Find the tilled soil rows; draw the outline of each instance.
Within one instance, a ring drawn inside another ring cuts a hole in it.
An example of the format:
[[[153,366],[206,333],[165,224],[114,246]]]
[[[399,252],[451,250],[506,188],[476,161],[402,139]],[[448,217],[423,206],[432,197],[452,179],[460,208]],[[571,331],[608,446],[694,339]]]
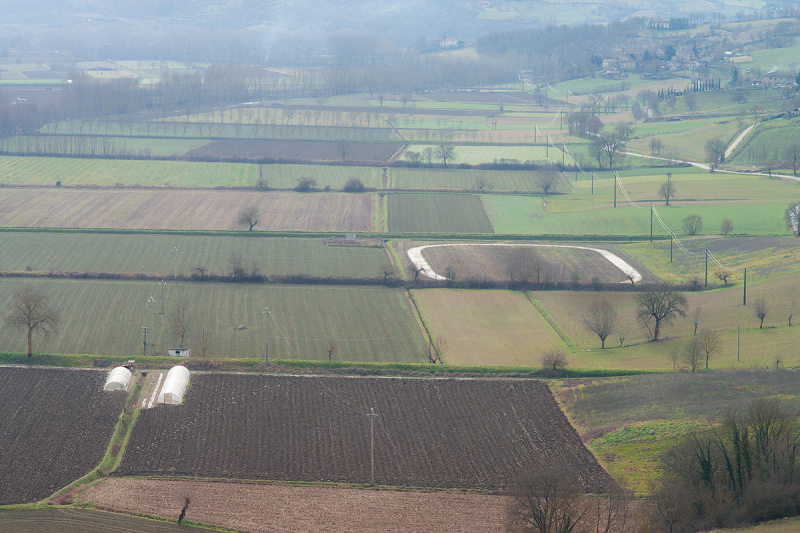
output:
[[[106,376],[105,372],[43,369],[0,368],[0,476],[0,505],[33,502],[46,497],[89,472],[99,464],[105,452],[122,406],[116,393],[104,393],[102,389]]]
[[[605,491],[614,487],[614,482],[585,448],[543,382],[528,380],[403,379],[194,374],[185,404],[179,407],[162,406],[141,412],[118,475],[178,475],[231,478],[364,483],[370,480],[370,423],[366,413],[375,408],[375,483],[385,485],[427,487],[502,489],[512,486],[515,476],[541,467],[555,467],[575,476],[587,491]]]

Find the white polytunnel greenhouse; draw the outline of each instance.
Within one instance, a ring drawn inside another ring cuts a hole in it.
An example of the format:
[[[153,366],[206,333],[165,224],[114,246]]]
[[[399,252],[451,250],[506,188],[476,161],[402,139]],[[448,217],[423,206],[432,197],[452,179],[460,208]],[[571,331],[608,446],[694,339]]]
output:
[[[112,369],[108,376],[103,391],[112,391],[127,390],[132,375],[131,371],[127,368],[121,366]]]
[[[178,405],[182,403],[182,400],[188,386],[190,377],[189,370],[183,366],[174,366],[168,373],[163,385],[157,401],[160,404]]]

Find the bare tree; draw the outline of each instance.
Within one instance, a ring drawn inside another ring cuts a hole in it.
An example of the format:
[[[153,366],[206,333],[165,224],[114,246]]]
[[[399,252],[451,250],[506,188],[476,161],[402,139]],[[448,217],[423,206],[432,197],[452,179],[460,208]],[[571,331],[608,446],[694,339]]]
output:
[[[340,156],[342,160],[346,160],[350,152],[350,143],[345,140],[340,140],[336,142],[336,151]]]
[[[576,482],[563,472],[544,467],[519,480],[512,500],[508,508],[509,530],[543,533],[567,533],[573,531],[576,527],[589,513],[583,494]]]
[[[702,307],[697,307],[692,315],[692,320],[694,328],[693,334],[696,335],[698,327],[701,323],[702,319]]]
[[[706,160],[709,165],[709,170],[713,173],[724,157],[726,146],[725,142],[718,138],[711,139],[705,143]]]
[[[435,346],[438,359],[442,363],[444,355],[448,352],[449,348],[449,344],[445,337],[441,335],[436,337]]]
[[[669,180],[661,184],[658,193],[659,197],[665,200],[666,206],[669,206],[669,202],[671,198],[674,198],[677,190],[675,184]]]
[[[213,349],[213,338],[211,332],[206,332],[204,327],[200,339],[199,349],[203,360],[206,360],[206,357],[212,353]]]
[[[716,353],[719,347],[720,340],[716,331],[706,330],[699,335],[701,350],[705,358],[705,368],[708,369],[709,361],[710,357]]]
[[[785,150],[785,157],[787,161],[791,163],[791,167],[793,171],[794,176],[797,176],[798,164],[800,161],[800,141],[793,141]]]
[[[185,338],[190,324],[189,313],[189,304],[185,299],[179,301],[172,310],[169,316],[169,319],[173,334],[180,338],[180,348],[184,348]]]
[[[702,217],[696,214],[690,214],[682,220],[684,232],[688,235],[695,235],[702,230],[703,225],[702,221]]]
[[[556,375],[569,365],[564,354],[557,350],[547,350],[542,356],[540,361],[542,368],[547,370]]]
[[[420,274],[420,273],[424,272],[425,268],[418,267],[413,263],[411,263],[408,268],[409,272],[414,276],[413,281],[415,284],[418,278]]]
[[[426,147],[426,148],[422,150],[421,154],[423,159],[426,163],[428,166],[432,166],[432,163],[434,155],[434,149],[431,147]]]
[[[229,261],[229,265],[231,273],[232,278],[237,281],[241,281],[245,279],[246,275],[246,271],[244,265],[243,257],[239,255],[232,252]]]
[[[686,297],[667,283],[662,283],[649,290],[641,292],[636,298],[637,306],[637,316],[648,328],[651,320],[653,324],[652,341],[658,341],[662,325],[671,325],[678,316],[685,317],[688,309],[688,303]]]
[[[338,342],[333,339],[329,339],[325,344],[324,349],[328,356],[328,361],[332,361],[332,356],[337,352],[338,348]]]
[[[651,153],[659,156],[664,147],[663,141],[659,138],[653,137],[650,142]]]
[[[6,318],[6,322],[9,326],[27,330],[27,342],[28,356],[32,356],[32,338],[34,333],[38,333],[46,338],[52,333],[56,332],[59,324],[59,312],[49,306],[49,300],[47,296],[39,292],[31,285],[25,285],[13,294],[9,313]]]
[[[257,206],[251,204],[251,206],[244,208],[240,213],[237,221],[239,225],[249,225],[249,230],[247,231],[252,231],[254,226],[258,224],[260,215]]]
[[[677,365],[677,361],[681,358],[681,345],[675,342],[670,346],[669,352],[668,350],[668,355],[673,364],[673,370],[675,370]]]
[[[687,344],[684,351],[684,361],[688,364],[692,371],[694,373],[699,365],[703,355],[702,350],[702,344],[699,337],[692,337]]]
[[[617,133],[608,133],[600,136],[604,150],[605,156],[609,163],[609,168],[613,168],[622,155],[621,151],[624,146],[624,142]]]
[[[534,274],[536,275],[536,284],[540,283],[540,275],[543,268],[543,261],[540,254],[534,249],[530,247],[518,247],[513,250],[508,261],[506,271],[511,283],[516,282],[524,284],[530,282]]]
[[[457,159],[457,153],[455,147],[451,145],[443,144],[439,144],[434,150],[433,155],[438,159],[442,160],[444,167],[447,168],[447,164],[448,160],[453,161]]]
[[[543,168],[537,171],[534,178],[537,185],[542,191],[545,196],[547,196],[549,192],[558,182],[561,174],[555,168],[549,167],[551,168]]]
[[[764,295],[755,300],[754,307],[754,313],[756,317],[760,320],[760,329],[763,328],[763,322],[769,311],[769,306]]]
[[[730,233],[731,234],[734,228],[733,227],[732,220],[725,218],[721,224],[720,229],[720,230],[722,234],[727,237]]]
[[[721,270],[717,270],[714,274],[720,281],[723,281],[724,285],[727,286],[729,278],[734,274],[731,271],[723,269],[719,269]]]
[[[597,335],[601,341],[601,348],[604,349],[604,343],[606,339],[614,330],[617,324],[618,314],[616,310],[607,299],[593,301],[583,319],[584,323],[588,329]]]

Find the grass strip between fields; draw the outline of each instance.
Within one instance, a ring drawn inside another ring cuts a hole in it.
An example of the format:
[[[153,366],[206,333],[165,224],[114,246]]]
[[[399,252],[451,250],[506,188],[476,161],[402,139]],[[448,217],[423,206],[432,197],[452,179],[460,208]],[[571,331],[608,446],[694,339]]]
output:
[[[270,359],[270,367],[265,367],[263,359],[226,359],[213,361],[216,365],[209,361],[209,368],[218,371],[292,373],[297,373],[300,369],[325,373],[364,375],[402,375],[406,373],[425,373],[438,376],[449,374],[490,375],[518,374],[512,377],[550,378],[554,376],[542,374],[540,367],[522,366],[479,365],[432,365],[427,363],[361,362],[302,360],[295,359],[285,360]],[[61,355],[35,354],[30,357],[23,353],[0,353],[0,365],[22,365],[79,368],[91,368],[96,357],[91,355]],[[655,373],[650,371],[619,369],[565,369],[560,377],[571,378],[607,377],[641,375]],[[157,357],[136,358],[137,367],[141,369],[166,368],[182,363],[202,365],[203,361],[179,359],[172,357]],[[130,361],[131,356],[102,356],[113,364]]]
[[[536,310],[550,326],[554,331],[567,345],[572,350],[577,349],[577,344],[547,311],[542,305],[533,295],[530,291],[526,291],[525,295],[528,300]]]

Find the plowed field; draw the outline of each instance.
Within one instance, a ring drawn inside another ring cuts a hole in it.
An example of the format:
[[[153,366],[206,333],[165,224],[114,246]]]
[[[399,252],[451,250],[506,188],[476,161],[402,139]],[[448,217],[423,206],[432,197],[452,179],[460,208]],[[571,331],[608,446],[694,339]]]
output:
[[[341,533],[357,531],[361,533],[412,532],[505,532],[505,509],[508,497],[445,492],[383,491],[324,487],[130,479],[107,479],[87,490],[81,497],[102,507],[139,514],[171,518],[178,517],[186,495],[192,500],[185,519],[196,522],[261,533],[284,531],[299,533]]]
[[[254,205],[258,207],[261,219],[254,230],[295,231],[370,231],[374,229],[373,214],[374,195],[273,193],[188,191],[156,191],[25,189],[1,189],[0,194],[0,226],[25,227],[60,227],[230,230],[247,229],[236,222],[243,207]]]
[[[88,473],[99,464],[105,452],[121,407],[114,394],[102,391],[106,376],[104,372],[0,368],[0,505],[31,502],[45,498],[64,486]]]
[[[361,483],[370,481],[370,426],[366,414],[375,408],[375,483],[384,485],[491,489],[509,487],[517,474],[546,465],[556,465],[580,479],[586,490],[599,491],[611,488],[615,483],[585,448],[543,382],[527,381],[400,379],[194,374],[185,404],[178,408],[160,407],[141,412],[118,475],[182,475],[258,479],[347,482]]]

